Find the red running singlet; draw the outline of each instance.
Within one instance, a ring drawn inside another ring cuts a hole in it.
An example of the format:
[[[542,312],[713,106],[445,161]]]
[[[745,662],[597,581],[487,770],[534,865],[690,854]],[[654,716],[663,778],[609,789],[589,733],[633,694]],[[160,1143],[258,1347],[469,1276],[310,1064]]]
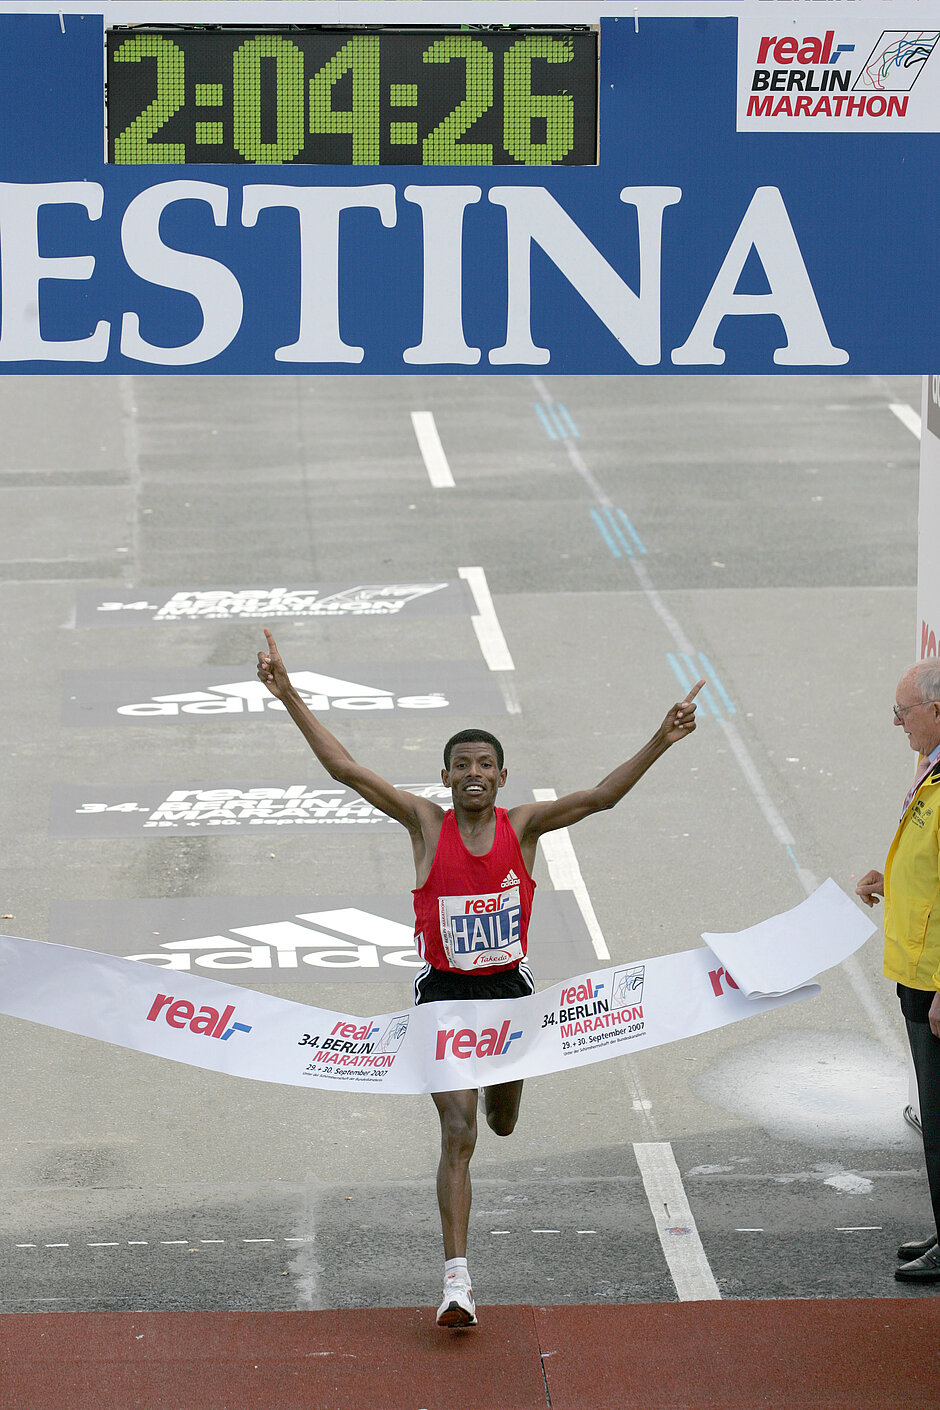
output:
[[[416,921],[415,944],[421,958],[437,970],[478,974],[516,967],[526,954],[527,934],[535,885],[525,866],[519,844],[505,809],[496,808],[496,837],[489,853],[475,857],[462,842],[453,809],[446,812],[429,876],[422,887],[413,891]]]

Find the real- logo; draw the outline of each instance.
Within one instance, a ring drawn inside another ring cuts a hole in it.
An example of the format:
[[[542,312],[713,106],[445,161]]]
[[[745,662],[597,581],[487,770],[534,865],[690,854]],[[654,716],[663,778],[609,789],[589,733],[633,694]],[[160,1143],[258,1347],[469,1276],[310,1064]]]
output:
[[[909,93],[940,38],[940,31],[883,31],[864,63],[856,61],[856,43],[838,42],[834,29],[820,36],[763,35],[758,38],[747,109],[747,117],[813,119],[906,118]]]
[[[523,1036],[523,1030],[511,1031],[510,1020],[505,1020],[499,1029],[485,1027],[479,1035],[474,1029],[438,1029],[435,1056],[436,1061],[444,1061],[448,1056],[459,1059],[466,1059],[472,1057],[501,1056],[505,1054],[513,1041]]]
[[[158,992],[146,1017],[148,1021],[155,1022],[162,1016],[169,1027],[180,1030],[188,1027],[192,1033],[227,1042],[236,1033],[250,1033],[251,1025],[231,1021],[236,1009],[231,1004],[221,1012],[208,1004],[197,1009],[191,1001],[164,994]]]
[[[564,987],[561,992],[558,1014],[561,1039],[567,1040],[575,1039],[578,1048],[601,1041],[603,1035],[613,1030],[623,1030],[627,1035],[636,1036],[643,1031],[645,1022],[642,1004],[645,964],[614,971],[608,996],[606,982],[588,977],[581,983]],[[554,1024],[555,1018],[553,1014],[547,1016],[547,1022]],[[562,1051],[569,1051],[569,1044],[563,1042]]]

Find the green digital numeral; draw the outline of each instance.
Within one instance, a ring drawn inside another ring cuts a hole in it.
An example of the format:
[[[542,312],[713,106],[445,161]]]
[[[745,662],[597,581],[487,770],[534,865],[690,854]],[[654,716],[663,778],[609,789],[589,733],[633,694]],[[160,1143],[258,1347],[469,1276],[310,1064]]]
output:
[[[466,35],[451,35],[433,43],[423,55],[423,63],[446,64],[457,58],[466,61],[465,98],[423,140],[423,163],[427,165],[492,165],[493,149],[491,142],[461,144],[459,140],[472,124],[493,105],[493,54],[481,41]]]
[[[389,140],[391,145],[418,146],[418,122],[406,121],[390,121]]]
[[[157,76],[157,93],[154,99],[115,140],[114,158],[115,164],[186,163],[185,143],[155,143],[151,139],[184,105],[185,60],[183,51],[172,41],[157,35],[140,34],[128,38],[114,54],[115,62],[138,62],[148,58],[156,58]]]
[[[418,85],[414,83],[401,83],[391,82],[389,88],[389,101],[391,107],[416,107],[418,103]]]
[[[350,133],[352,137],[352,165],[378,165],[380,161],[380,64],[378,35],[360,35],[348,40],[309,82],[309,129],[311,133]],[[346,111],[333,108],[333,89],[337,82],[350,70],[352,75],[352,107]]]
[[[304,56],[296,44],[280,35],[258,35],[243,43],[233,56],[234,99],[233,104],[233,138],[236,149],[246,161],[267,164],[279,164],[292,161],[304,146]],[[264,58],[276,63],[276,140],[268,143],[262,139],[261,67]]]
[[[205,107],[220,107],[224,104],[223,83],[196,82],[195,87],[195,100],[196,106]]]
[[[570,62],[575,55],[570,40],[559,40],[543,35],[520,39],[507,52],[504,59],[504,146],[511,156],[525,165],[545,165],[560,162],[574,145],[574,99],[568,94],[533,94],[531,86],[531,68],[533,59],[540,59],[553,64]],[[545,122],[545,142],[532,142],[532,120],[541,117]]]
[[[224,139],[223,123],[219,121],[195,121],[195,141],[197,145],[223,145]]]

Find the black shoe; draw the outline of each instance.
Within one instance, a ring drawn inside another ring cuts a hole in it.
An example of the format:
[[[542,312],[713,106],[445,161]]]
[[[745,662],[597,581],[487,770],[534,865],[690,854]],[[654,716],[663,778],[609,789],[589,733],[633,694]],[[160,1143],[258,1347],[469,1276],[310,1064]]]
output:
[[[918,1258],[902,1265],[895,1270],[895,1278],[902,1281],[923,1282],[940,1281],[940,1249],[936,1245]]]
[[[938,1237],[934,1235],[920,1241],[912,1241],[902,1244],[897,1251],[897,1256],[902,1262],[906,1262],[917,1259],[928,1252],[938,1244]]]

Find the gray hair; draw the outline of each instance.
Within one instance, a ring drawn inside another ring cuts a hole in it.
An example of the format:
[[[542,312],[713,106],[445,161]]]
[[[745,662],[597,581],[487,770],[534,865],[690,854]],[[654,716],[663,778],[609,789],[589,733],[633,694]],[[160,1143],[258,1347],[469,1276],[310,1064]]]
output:
[[[914,688],[920,695],[922,704],[933,701],[940,701],[940,657],[935,656],[924,659],[911,668],[909,675]]]

